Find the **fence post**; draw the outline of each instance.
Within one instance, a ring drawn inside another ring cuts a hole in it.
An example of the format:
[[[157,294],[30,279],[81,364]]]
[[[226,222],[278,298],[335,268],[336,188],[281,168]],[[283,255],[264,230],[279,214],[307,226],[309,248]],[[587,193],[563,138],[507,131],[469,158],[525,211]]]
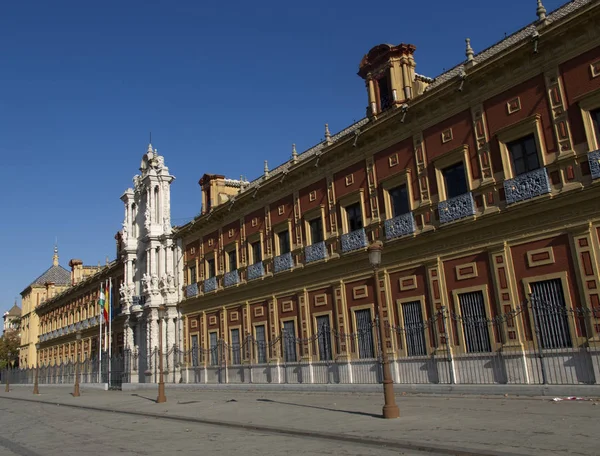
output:
[[[281,350],[284,375],[284,383],[286,384],[288,383],[287,370],[286,347],[285,346],[286,335],[286,331],[284,327],[282,327],[281,330]]]
[[[446,307],[442,305],[441,310],[441,314],[444,336],[446,352],[448,365],[450,381],[451,385],[456,383],[455,372],[454,373],[453,359],[449,339],[449,334],[447,325],[446,320],[447,315],[446,314]]]
[[[250,333],[248,331],[247,336],[247,345],[249,364],[249,383],[253,383],[253,372],[252,367],[253,355],[253,351],[254,347],[252,337]]]
[[[534,300],[533,294],[529,294],[534,323],[534,330],[536,337],[537,352],[538,358],[540,362],[540,366],[542,378],[542,384],[547,384],[547,375],[545,367],[542,345],[541,340],[539,324],[537,311],[538,311],[536,304]]]

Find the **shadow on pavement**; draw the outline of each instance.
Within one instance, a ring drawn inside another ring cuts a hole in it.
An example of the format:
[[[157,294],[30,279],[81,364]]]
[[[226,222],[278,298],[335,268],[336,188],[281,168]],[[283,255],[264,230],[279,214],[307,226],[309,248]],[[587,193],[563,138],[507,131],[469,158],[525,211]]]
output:
[[[278,401],[267,399],[257,399],[257,401],[262,402],[267,402],[293,406],[309,408],[317,409],[335,412],[350,414],[356,415],[360,415],[375,418],[380,418],[383,416],[376,414],[365,412],[353,411],[347,410],[335,409],[324,407],[293,403]]]

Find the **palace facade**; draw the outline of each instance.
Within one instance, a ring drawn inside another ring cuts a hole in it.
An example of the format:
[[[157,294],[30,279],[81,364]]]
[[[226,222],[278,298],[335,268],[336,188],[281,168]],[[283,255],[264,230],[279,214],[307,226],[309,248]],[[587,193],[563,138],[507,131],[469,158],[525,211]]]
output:
[[[548,14],[538,1],[538,20],[477,55],[467,38],[466,60],[434,79],[416,73],[416,47],[410,44],[375,46],[360,62],[358,74],[365,82],[368,105],[366,117],[333,136],[325,127],[325,141],[299,154],[293,147],[291,159],[250,183],[207,174],[202,178],[202,215],[175,231],[182,245],[185,296],[179,305],[184,321],[187,372],[184,381],[365,382],[378,379],[376,324],[387,325],[384,346],[391,358],[396,382],[447,382],[594,383],[600,380],[597,344],[600,336],[600,4],[592,0],[575,0]],[[385,322],[375,319],[376,283],[365,248],[376,239],[384,243],[379,277]],[[544,355],[560,368],[552,370],[539,361]]]

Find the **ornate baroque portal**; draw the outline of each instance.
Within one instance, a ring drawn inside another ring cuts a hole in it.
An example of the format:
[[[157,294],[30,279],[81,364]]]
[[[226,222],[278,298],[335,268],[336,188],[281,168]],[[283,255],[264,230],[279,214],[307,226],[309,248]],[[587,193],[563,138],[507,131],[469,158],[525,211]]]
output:
[[[128,188],[121,197],[125,207],[125,216],[122,229],[123,245],[120,253],[125,267],[124,281],[120,289],[121,306],[126,317],[124,328],[125,348],[131,350],[135,364],[132,368],[132,381],[145,382],[144,374],[153,369],[153,354],[158,346],[158,306],[162,304],[167,305],[167,317],[163,329],[164,353],[176,353],[173,348],[181,344],[180,316],[177,309],[180,279],[177,272],[177,265],[181,256],[173,238],[170,213],[170,186],[174,179],[165,165],[164,159],[150,143],[140,165],[140,174],[133,177],[134,188]],[[175,365],[175,359],[166,362],[171,370]]]

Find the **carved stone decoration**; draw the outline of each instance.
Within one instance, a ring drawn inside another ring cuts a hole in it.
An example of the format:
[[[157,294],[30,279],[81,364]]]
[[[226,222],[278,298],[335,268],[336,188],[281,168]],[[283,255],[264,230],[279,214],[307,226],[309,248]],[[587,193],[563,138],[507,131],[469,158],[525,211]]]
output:
[[[489,180],[493,180],[493,174],[491,166],[490,151],[489,136],[486,119],[486,115],[482,103],[472,108],[473,130],[475,134],[476,141],[476,145],[483,182],[484,183]]]
[[[596,179],[600,178],[600,150],[596,150],[588,154],[588,160],[592,179]]]
[[[291,252],[290,252],[274,257],[274,272],[276,273],[291,269],[294,267],[294,261]]]
[[[244,217],[241,217],[239,221],[240,223],[240,244],[241,248],[239,249],[240,261],[240,265],[245,265],[246,263],[246,243],[245,230]]]
[[[391,219],[385,220],[385,231],[386,239],[389,240],[393,239],[410,234],[415,233],[415,223],[413,214],[411,212],[403,214]]]
[[[264,220],[265,226],[265,252],[267,256],[271,256],[271,227],[270,218],[269,205],[265,206],[265,222]]]
[[[417,177],[419,184],[420,197],[422,202],[426,202],[430,200],[429,193],[429,189],[427,171],[427,165],[425,147],[424,141],[421,133],[420,133],[413,136],[413,140],[415,159],[417,170]]]
[[[294,200],[294,220],[295,242],[296,245],[302,245],[302,229],[301,216],[300,201],[299,192],[295,191],[293,196]]]
[[[334,184],[332,175],[327,175],[327,188],[328,210],[330,222],[331,234],[334,235],[337,233],[336,212],[336,205]]]
[[[527,200],[551,192],[551,188],[548,174],[545,168],[542,168],[535,170],[504,181],[504,186],[507,204],[512,204],[521,201]]]
[[[265,272],[264,267],[262,261],[261,261],[259,262],[258,262],[248,266],[247,271],[247,279],[249,280],[253,280],[264,276]]]
[[[368,247],[368,242],[365,230],[362,228],[352,232],[341,235],[341,242],[342,252],[345,253],[362,249]]]
[[[143,287],[143,291],[144,293],[148,293],[150,290],[151,283],[150,285],[151,278],[149,274],[145,273],[144,273],[141,279],[141,280]]]
[[[151,230],[150,229],[151,223],[151,213],[149,205],[149,203],[147,202],[144,214],[144,225],[147,231]]]
[[[475,215],[475,206],[473,197],[471,191],[462,195],[443,201],[438,204],[439,216],[440,223],[447,223]]]
[[[305,247],[305,262],[308,263],[325,259],[327,256],[327,250],[326,245],[324,241],[323,241]]]
[[[369,192],[369,199],[370,203],[371,215],[373,221],[378,221],[379,219],[378,201],[377,194],[377,182],[375,173],[376,173],[374,164],[372,156],[367,159],[367,176]]]
[[[559,155],[569,154],[573,153],[572,141],[567,111],[564,103],[565,97],[562,82],[560,75],[559,68],[556,67],[544,73],[547,91],[555,134],[558,145]]]
[[[128,230],[127,223],[125,222],[121,225],[123,226],[122,231],[122,239],[124,243],[126,243],[128,238]]]

